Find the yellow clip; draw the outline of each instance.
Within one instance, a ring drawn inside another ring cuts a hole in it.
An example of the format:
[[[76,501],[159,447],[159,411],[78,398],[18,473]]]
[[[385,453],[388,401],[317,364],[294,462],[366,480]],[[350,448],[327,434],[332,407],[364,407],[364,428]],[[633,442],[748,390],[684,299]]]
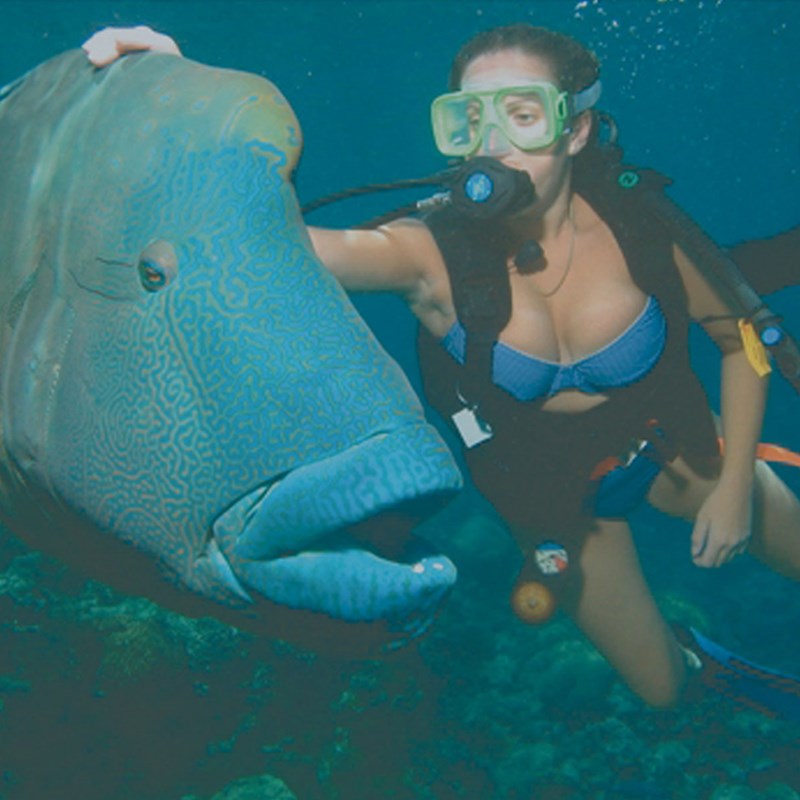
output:
[[[763,344],[757,334],[751,322],[745,319],[739,319],[738,324],[740,335],[748,361],[755,371],[760,377],[764,377],[772,371],[767,352]]]

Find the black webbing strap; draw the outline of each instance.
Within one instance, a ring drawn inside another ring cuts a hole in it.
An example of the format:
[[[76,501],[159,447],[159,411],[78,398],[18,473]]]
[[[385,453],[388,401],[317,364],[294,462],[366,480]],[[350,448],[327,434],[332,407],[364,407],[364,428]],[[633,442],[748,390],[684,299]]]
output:
[[[444,208],[428,215],[424,218],[441,252],[448,271],[456,314],[466,332],[465,371],[464,379],[459,388],[467,402],[476,402],[484,386],[491,380],[492,349],[500,332],[507,324],[511,314],[511,293],[507,267],[507,242],[499,225],[468,220],[450,208]]]
[[[783,327],[780,317],[773,312],[748,282],[733,259],[720,248],[695,220],[663,192],[649,192],[642,192],[642,202],[656,215],[675,241],[697,267],[733,313],[751,322],[763,344],[773,357],[779,370],[796,391],[800,394],[800,349],[791,334]]]

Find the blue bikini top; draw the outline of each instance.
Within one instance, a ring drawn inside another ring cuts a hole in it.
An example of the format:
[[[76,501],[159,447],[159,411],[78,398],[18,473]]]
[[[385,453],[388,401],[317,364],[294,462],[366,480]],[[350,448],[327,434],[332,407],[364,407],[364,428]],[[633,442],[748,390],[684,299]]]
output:
[[[609,388],[626,386],[643,378],[658,361],[665,347],[667,327],[666,318],[656,298],[650,295],[644,308],[633,322],[616,338],[599,350],[575,362],[564,364],[536,357],[516,349],[500,341],[495,342],[492,352],[492,381],[521,401],[529,401],[552,396],[563,390],[576,389],[588,394],[601,393]],[[466,332],[460,322],[456,321],[441,341],[442,346],[459,363],[464,363]]]

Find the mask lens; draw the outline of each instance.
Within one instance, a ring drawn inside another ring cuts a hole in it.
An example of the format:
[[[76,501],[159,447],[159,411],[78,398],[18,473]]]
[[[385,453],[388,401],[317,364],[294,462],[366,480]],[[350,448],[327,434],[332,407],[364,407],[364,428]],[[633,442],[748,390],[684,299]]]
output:
[[[514,145],[523,150],[538,149],[552,144],[561,132],[562,121],[556,113],[548,93],[537,86],[504,90],[496,95],[494,104],[497,115],[509,139]]]
[[[432,107],[432,118],[437,147],[443,154],[453,156],[462,156],[471,154],[479,147],[482,133],[484,115],[482,99],[475,95],[463,93],[440,96],[435,100]]]

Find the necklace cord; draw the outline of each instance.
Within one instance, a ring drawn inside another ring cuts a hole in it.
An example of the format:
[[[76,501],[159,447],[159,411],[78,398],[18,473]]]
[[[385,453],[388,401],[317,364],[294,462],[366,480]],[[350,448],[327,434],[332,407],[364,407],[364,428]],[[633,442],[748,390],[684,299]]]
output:
[[[568,212],[568,220],[570,224],[571,234],[569,250],[566,265],[561,276],[553,288],[545,292],[537,289],[538,293],[545,298],[551,297],[557,293],[564,284],[570,272],[572,266],[573,260],[576,236],[576,230],[574,218],[574,208],[571,200]]]

